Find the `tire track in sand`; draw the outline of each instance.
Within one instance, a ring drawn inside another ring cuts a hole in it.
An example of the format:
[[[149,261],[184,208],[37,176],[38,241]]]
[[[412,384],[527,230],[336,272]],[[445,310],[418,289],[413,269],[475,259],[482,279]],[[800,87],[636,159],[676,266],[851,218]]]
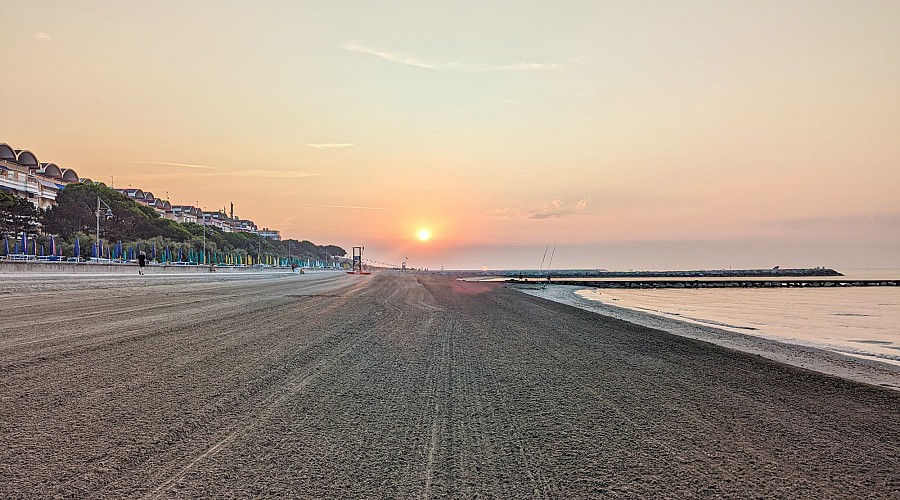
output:
[[[320,376],[349,356],[374,330],[382,329],[399,320],[403,315],[403,309],[386,302],[381,304],[395,313],[393,317],[369,326],[361,331],[352,330],[352,335],[344,336],[339,343],[340,352],[333,354],[319,353],[318,359],[313,366],[284,386],[277,388],[275,393],[256,403],[250,413],[245,415],[219,435],[218,439],[197,456],[185,463],[173,474],[159,484],[142,498],[162,498],[170,488],[188,475],[204,461],[215,456],[239,438],[250,433],[263,424],[265,415],[270,413],[273,408],[277,407],[304,390]],[[343,299],[342,305],[333,300],[328,308],[337,309],[354,299],[352,295],[364,289],[364,285],[358,284],[350,289],[350,292],[337,296]],[[323,311],[325,317],[329,316],[328,311]],[[360,315],[364,320],[367,315]],[[248,421],[250,424],[241,424]]]

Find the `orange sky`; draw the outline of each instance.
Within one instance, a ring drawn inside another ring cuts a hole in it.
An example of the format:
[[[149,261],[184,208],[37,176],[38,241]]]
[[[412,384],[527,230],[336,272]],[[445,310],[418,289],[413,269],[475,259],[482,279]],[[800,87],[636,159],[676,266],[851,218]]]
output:
[[[620,269],[787,266],[900,267],[900,76],[900,5],[896,2],[607,2],[463,2],[451,6],[420,2],[343,2],[337,6],[316,2],[78,2],[6,1],[2,4],[6,25],[0,35],[0,65],[13,69],[0,83],[0,140],[96,180],[146,189],[175,203],[221,208],[234,201],[236,213],[291,237],[344,246],[365,245],[367,258],[419,267],[538,267],[546,244],[559,241],[553,266]],[[424,243],[414,237],[421,227],[432,229],[433,239]]]

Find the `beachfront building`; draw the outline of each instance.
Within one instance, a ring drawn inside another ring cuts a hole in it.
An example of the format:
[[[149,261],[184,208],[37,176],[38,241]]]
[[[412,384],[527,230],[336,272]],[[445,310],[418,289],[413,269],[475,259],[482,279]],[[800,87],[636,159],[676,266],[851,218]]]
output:
[[[232,219],[232,230],[235,232],[243,232],[256,234],[258,231],[258,226],[251,220],[236,218]]]
[[[0,189],[10,192],[19,197],[27,199],[33,203],[37,208],[45,209],[55,205],[57,195],[67,184],[80,181],[75,170],[61,168],[53,163],[41,163],[31,151],[14,149],[6,143],[0,143]]]
[[[185,205],[172,205],[172,220],[181,223],[193,223],[197,224],[201,223],[202,217],[202,210],[193,206]]]
[[[114,189],[131,199],[137,203],[154,209],[159,216],[165,218],[178,221],[175,215],[172,204],[167,200],[163,200],[154,196],[152,192],[134,188],[128,188],[124,189]]]
[[[71,183],[79,183],[98,185],[106,185],[101,182],[95,182],[88,178],[80,178],[74,170],[60,167],[54,163],[41,163],[32,151],[15,149],[5,143],[0,143],[0,190],[5,190],[30,201],[38,208],[45,209],[56,205],[57,194]],[[188,205],[172,205],[169,201],[158,198],[151,192],[130,187],[115,189],[135,202],[153,209],[162,217],[181,223],[193,223],[204,224],[224,232],[242,232],[256,234],[260,233],[257,225],[254,221],[234,216],[234,207],[232,203],[230,215],[224,210],[213,212],[205,212],[199,208]],[[260,236],[278,241],[281,239],[279,231],[265,228]]]
[[[263,228],[263,229],[259,231],[259,235],[264,238],[267,238],[276,241],[280,241],[281,239],[280,232],[281,231],[267,228]]]
[[[159,198],[155,198],[154,200],[147,203],[147,206],[154,209],[161,217],[169,219],[174,219],[174,214],[172,208],[172,204],[167,200],[163,200]]]
[[[202,223],[215,229],[225,232],[233,232],[231,220],[227,214],[223,211],[210,212],[204,211],[202,213]]]

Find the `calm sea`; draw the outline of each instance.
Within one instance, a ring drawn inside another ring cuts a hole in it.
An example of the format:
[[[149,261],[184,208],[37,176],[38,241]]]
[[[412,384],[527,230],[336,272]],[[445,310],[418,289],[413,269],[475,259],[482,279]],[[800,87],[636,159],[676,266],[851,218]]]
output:
[[[873,360],[900,365],[900,287],[842,287],[833,288],[738,289],[728,288],[700,289],[588,289],[577,292],[583,297],[609,304],[689,322],[702,324],[794,344],[820,348]],[[849,279],[900,279],[900,270],[840,270]]]

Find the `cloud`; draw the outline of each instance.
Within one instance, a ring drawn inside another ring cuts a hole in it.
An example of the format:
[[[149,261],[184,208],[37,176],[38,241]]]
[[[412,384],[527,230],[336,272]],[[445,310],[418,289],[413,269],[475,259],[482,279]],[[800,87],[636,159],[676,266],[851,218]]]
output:
[[[509,208],[500,208],[487,211],[490,218],[511,219],[523,219],[534,220],[551,219],[579,215],[585,215],[589,198],[584,198],[576,202],[574,208],[569,208],[565,201],[560,199],[556,199],[549,202],[538,208],[521,210],[517,210]]]
[[[256,169],[252,169],[248,170],[241,170],[228,172],[229,175],[266,178],[304,178],[322,175],[324,174],[295,171],[272,170]]]
[[[524,62],[504,64],[499,65],[479,63],[447,62],[438,62],[407,55],[368,47],[354,42],[347,42],[342,46],[345,50],[374,56],[395,63],[426,69],[443,71],[472,72],[517,71],[556,70],[568,69],[567,65],[552,63],[536,63]]]
[[[520,213],[513,210],[509,208],[499,208],[497,209],[493,209],[488,211],[488,216],[492,218],[507,219],[516,218],[520,218]]]
[[[317,149],[333,149],[348,148],[356,145],[353,143],[320,143],[316,144],[305,144],[309,147]]]
[[[545,205],[538,211],[530,213],[527,218],[534,220],[553,218],[558,218],[564,216],[564,208],[565,202],[557,199]]]
[[[382,207],[355,206],[339,205],[313,204],[301,203],[295,205],[314,207],[332,208],[349,209],[374,210],[388,210],[388,208]]]
[[[212,169],[214,170],[218,168],[212,166],[192,164],[174,163],[167,162],[145,161],[125,161],[125,163],[138,164],[148,164],[155,165],[174,166],[198,169]]]
[[[50,33],[42,32],[38,32],[34,33],[33,38],[39,41],[46,42],[52,41],[53,39]]]

